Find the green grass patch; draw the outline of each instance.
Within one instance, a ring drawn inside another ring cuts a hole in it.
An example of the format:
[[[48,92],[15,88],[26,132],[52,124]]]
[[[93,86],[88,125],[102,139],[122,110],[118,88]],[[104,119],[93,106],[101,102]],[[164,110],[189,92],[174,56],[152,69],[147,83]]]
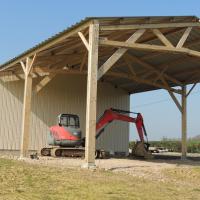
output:
[[[0,200],[11,200],[15,199],[20,200],[57,200],[96,199],[111,199],[115,200],[117,199],[121,200],[125,199],[144,200],[168,200],[175,199],[179,200],[186,199],[200,199],[200,193],[199,189],[200,181],[200,168],[191,168],[189,172],[185,169],[177,168],[173,170],[167,170],[163,172],[167,178],[165,182],[155,181],[151,181],[147,179],[134,177],[123,173],[115,173],[108,171],[96,171],[94,172],[86,170],[55,167],[48,167],[37,165],[33,165],[18,161],[4,159],[0,159]]]

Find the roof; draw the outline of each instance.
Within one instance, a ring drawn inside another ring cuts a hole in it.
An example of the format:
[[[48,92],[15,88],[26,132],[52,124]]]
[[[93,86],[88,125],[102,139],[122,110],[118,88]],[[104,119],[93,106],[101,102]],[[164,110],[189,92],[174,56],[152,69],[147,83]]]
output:
[[[22,71],[19,61],[24,59],[28,56],[32,56],[37,52],[37,58],[34,65],[46,69],[63,69],[63,67],[78,70],[82,67],[83,69],[87,68],[82,60],[86,59],[87,52],[85,47],[81,41],[79,35],[74,33],[80,30],[84,33],[87,40],[88,38],[88,32],[87,27],[90,22],[98,19],[100,26],[131,25],[151,24],[174,23],[199,22],[199,18],[195,16],[160,16],[152,17],[148,16],[146,17],[89,17],[73,25],[65,30],[42,42],[3,64],[0,67],[0,71],[17,72]],[[153,67],[161,73],[165,73],[176,80],[178,81],[175,82],[168,80],[168,84],[171,86],[179,86],[178,82],[180,82],[186,84],[197,82],[200,80],[199,64],[199,58],[185,54],[165,52],[151,52],[144,50],[137,50],[129,49],[127,54],[126,59],[121,58],[112,68],[109,72],[126,74],[130,74],[130,67],[124,67],[130,65],[134,72],[145,80],[147,79],[159,83],[159,79],[158,74],[144,68],[143,62],[144,62]],[[123,77],[107,75],[102,80],[106,81],[131,93],[141,92],[158,89],[160,89],[154,85],[145,84]],[[130,29],[117,31],[113,30],[100,30],[100,37],[120,41],[124,41],[133,34],[133,30]],[[185,31],[185,27],[165,27],[161,29],[164,36],[175,46]],[[200,31],[199,27],[194,27],[184,46],[189,47],[194,50],[200,51],[199,42],[200,44]],[[99,46],[99,67],[116,51],[117,47],[111,47]],[[160,40],[153,34],[151,30],[148,30],[137,42],[154,45],[160,45]],[[138,62],[137,58],[141,59],[142,61]],[[67,34],[71,37],[66,37]]]

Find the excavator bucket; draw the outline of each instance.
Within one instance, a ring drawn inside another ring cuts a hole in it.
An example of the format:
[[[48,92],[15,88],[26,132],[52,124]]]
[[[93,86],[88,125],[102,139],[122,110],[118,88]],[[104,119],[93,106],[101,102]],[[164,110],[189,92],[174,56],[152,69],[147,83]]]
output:
[[[148,150],[149,145],[143,142],[140,141],[136,142],[136,143],[133,149],[132,150],[132,156],[135,157],[140,157],[146,159],[152,159],[153,157],[152,155]]]

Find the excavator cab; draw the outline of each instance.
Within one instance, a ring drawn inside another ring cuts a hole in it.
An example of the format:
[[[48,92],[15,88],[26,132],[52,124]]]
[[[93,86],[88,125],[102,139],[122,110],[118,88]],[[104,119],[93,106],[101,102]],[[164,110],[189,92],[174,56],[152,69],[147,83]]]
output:
[[[50,130],[48,136],[48,144],[52,146],[70,147],[74,147],[79,146],[82,142],[82,134],[80,128],[80,124],[78,115],[70,114],[60,114],[58,117],[58,125],[57,125],[50,127]]]
[[[60,114],[58,117],[58,122],[59,126],[70,127],[79,129],[80,128],[80,124],[78,115],[70,114]]]

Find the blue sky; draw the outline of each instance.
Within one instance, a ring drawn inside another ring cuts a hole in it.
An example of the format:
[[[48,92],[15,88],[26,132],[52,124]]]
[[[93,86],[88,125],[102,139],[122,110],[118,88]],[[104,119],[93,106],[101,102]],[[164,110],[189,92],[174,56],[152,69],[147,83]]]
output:
[[[72,1],[62,0],[57,1],[49,0],[28,0],[0,0],[0,36],[0,63],[4,62],[45,39],[88,16],[135,16],[190,15],[200,16],[200,1],[196,0],[142,0],[138,1],[128,0],[103,0],[99,1],[91,0],[76,0]],[[180,114],[174,103],[170,99],[169,95],[165,91],[161,90],[152,92],[137,94],[131,96],[131,110],[138,111],[143,113],[150,139],[161,139],[163,136],[176,138],[181,136],[181,128]],[[192,94],[188,99],[188,136],[190,137],[200,133],[200,123],[198,123],[199,119],[200,108],[199,104],[200,100],[200,87],[197,86]],[[130,129],[134,132],[130,134],[136,135],[134,127]],[[135,139],[134,135],[130,137]]]

